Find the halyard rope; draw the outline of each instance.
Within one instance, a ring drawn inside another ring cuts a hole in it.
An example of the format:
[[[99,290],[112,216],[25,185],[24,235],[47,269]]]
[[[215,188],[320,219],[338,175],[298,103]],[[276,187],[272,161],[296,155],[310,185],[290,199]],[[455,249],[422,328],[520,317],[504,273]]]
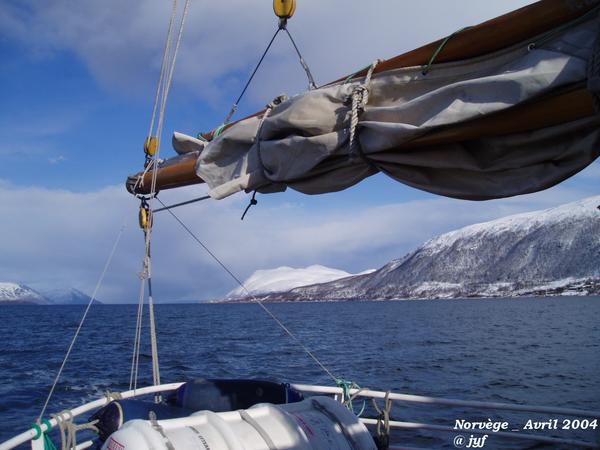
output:
[[[250,292],[239,278],[207,247],[175,213],[169,209],[167,210],[189,235],[204,249],[238,284],[254,302],[258,304],[279,326],[289,337],[293,339],[312,360],[335,382],[339,379],[303,344],[301,340],[292,333],[261,301],[252,294]],[[164,206],[164,203],[156,196],[156,200]]]
[[[57,374],[47,397],[38,418],[38,421],[42,420],[44,414],[51,398],[57,385],[64,368],[76,341],[90,309],[96,298],[98,292],[103,282],[105,276],[110,265],[125,228],[124,224],[120,229],[97,283],[78,326]]]
[[[172,81],[175,65],[183,34],[184,27],[190,4],[190,0],[185,1],[184,7],[174,48],[172,50],[172,32],[177,10],[177,0],[173,0],[173,9],[167,34],[160,77],[158,83],[154,109],[151,121],[150,135],[154,124],[156,109],[156,101],[160,103],[156,133],[157,144],[156,153],[151,161],[147,162],[147,168],[152,165],[152,174],[150,194],[150,202],[156,195],[156,190],[158,170],[158,166],[160,159],[160,146],[168,97]],[[157,340],[151,285],[151,259],[150,255],[152,226],[145,230],[145,250],[141,281],[141,285],[148,283],[148,299],[150,322],[150,330],[152,358],[153,385],[160,385],[160,367],[158,359]],[[134,343],[134,353],[132,361],[130,384],[137,388],[137,382],[141,336],[142,317],[144,294],[144,288],[140,286],[140,303],[138,307],[138,313]],[[156,400],[161,399],[158,394]]]
[[[172,12],[168,28],[167,37],[165,41],[165,46],[163,52],[163,58],[161,63],[160,74],[156,89],[156,90],[149,130],[148,137],[149,138],[153,135],[154,125],[162,87],[167,64],[167,58],[170,47],[172,31],[173,25],[176,17],[177,1],[175,0],[173,2]]]
[[[143,272],[139,274],[141,280],[139,292],[135,339],[134,340],[134,346],[132,358],[132,363],[131,367],[129,389],[137,389],[137,378],[139,363],[139,359],[141,339],[141,334],[143,314],[143,310],[145,287],[145,281],[146,274],[144,270]]]

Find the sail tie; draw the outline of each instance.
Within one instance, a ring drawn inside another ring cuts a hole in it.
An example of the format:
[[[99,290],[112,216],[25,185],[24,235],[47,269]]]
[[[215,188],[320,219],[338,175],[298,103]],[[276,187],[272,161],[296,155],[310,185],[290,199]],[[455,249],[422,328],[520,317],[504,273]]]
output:
[[[258,202],[255,197],[257,192],[256,190],[255,190],[249,203],[243,213],[241,217],[242,222],[251,207],[257,205]]]
[[[260,138],[264,122],[270,114],[274,107],[280,104],[285,101],[289,97],[282,95],[277,97],[271,102],[267,105],[265,111],[260,120],[254,140],[256,147],[256,151],[259,162],[264,172],[265,168],[262,157],[261,150],[261,138]],[[242,222],[251,207],[257,205],[258,202],[255,197],[257,192],[258,191],[254,190],[252,197],[248,205],[241,216]]]
[[[360,147],[357,137],[359,118],[368,102],[370,93],[369,88],[371,80],[374,70],[381,60],[377,59],[370,67],[366,75],[363,83],[354,87],[350,97],[351,101],[351,116],[349,142],[349,151],[352,158],[354,158],[358,152],[362,154]]]

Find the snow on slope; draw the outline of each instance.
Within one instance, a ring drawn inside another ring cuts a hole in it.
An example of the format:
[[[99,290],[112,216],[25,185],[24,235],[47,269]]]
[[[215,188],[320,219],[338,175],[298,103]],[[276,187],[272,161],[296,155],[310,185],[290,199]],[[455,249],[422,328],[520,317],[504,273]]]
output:
[[[587,295],[600,292],[600,210],[600,195],[546,210],[516,215],[455,230],[432,239],[419,248],[401,258],[391,262],[371,274],[340,279],[335,281],[296,288],[288,292],[278,294],[272,293],[265,296],[266,301],[338,300],[349,299],[447,298],[534,295],[561,295],[565,293]]]
[[[598,212],[597,207],[600,203],[600,195],[582,200],[566,204],[553,208],[514,215],[488,222],[479,223],[446,233],[430,240],[423,245],[422,249],[429,248],[436,251],[441,251],[463,240],[472,239],[475,235],[483,239],[509,232],[523,235],[531,233],[538,229],[559,223],[566,224],[575,221],[580,221],[587,218],[598,219]]]
[[[68,289],[62,289],[46,290],[42,291],[44,296],[52,301],[52,303],[59,305],[87,305],[91,299],[91,297],[83,292],[79,290],[74,288]],[[102,303],[96,299],[95,299],[95,304]]]
[[[252,295],[288,291],[297,287],[328,282],[352,276],[353,275],[341,270],[334,269],[319,265],[314,265],[304,268],[293,268],[285,266],[274,269],[266,270],[259,270],[255,272],[244,282],[244,286]],[[244,297],[248,294],[243,288],[239,287],[228,294],[225,299],[232,299]]]
[[[0,282],[0,303],[13,303],[46,304],[51,303],[43,296],[34,290],[26,286],[10,282]]]

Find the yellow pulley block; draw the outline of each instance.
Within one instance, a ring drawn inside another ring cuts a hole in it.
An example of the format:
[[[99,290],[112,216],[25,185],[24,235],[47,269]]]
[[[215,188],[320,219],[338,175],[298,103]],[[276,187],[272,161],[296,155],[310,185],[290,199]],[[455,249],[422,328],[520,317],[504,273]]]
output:
[[[152,213],[148,206],[141,205],[139,212],[139,224],[141,228],[145,231],[148,231],[152,226]]]
[[[281,19],[287,20],[292,17],[295,12],[296,8],[296,0],[273,0],[273,8],[275,15]]]
[[[146,139],[144,143],[144,151],[149,157],[153,157],[156,153],[158,148],[158,141],[156,137],[155,136],[151,136]]]

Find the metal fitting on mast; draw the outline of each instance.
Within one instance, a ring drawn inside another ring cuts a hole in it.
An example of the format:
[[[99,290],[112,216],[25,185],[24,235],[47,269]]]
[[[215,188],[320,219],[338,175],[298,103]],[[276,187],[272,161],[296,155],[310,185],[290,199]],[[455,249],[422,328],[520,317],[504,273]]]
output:
[[[140,227],[145,233],[149,231],[152,227],[153,222],[152,211],[146,199],[142,197],[139,212],[139,223]]]
[[[273,0],[273,9],[275,14],[279,19],[279,29],[285,29],[287,24],[287,20],[291,18],[295,12],[296,8],[296,0]]]

